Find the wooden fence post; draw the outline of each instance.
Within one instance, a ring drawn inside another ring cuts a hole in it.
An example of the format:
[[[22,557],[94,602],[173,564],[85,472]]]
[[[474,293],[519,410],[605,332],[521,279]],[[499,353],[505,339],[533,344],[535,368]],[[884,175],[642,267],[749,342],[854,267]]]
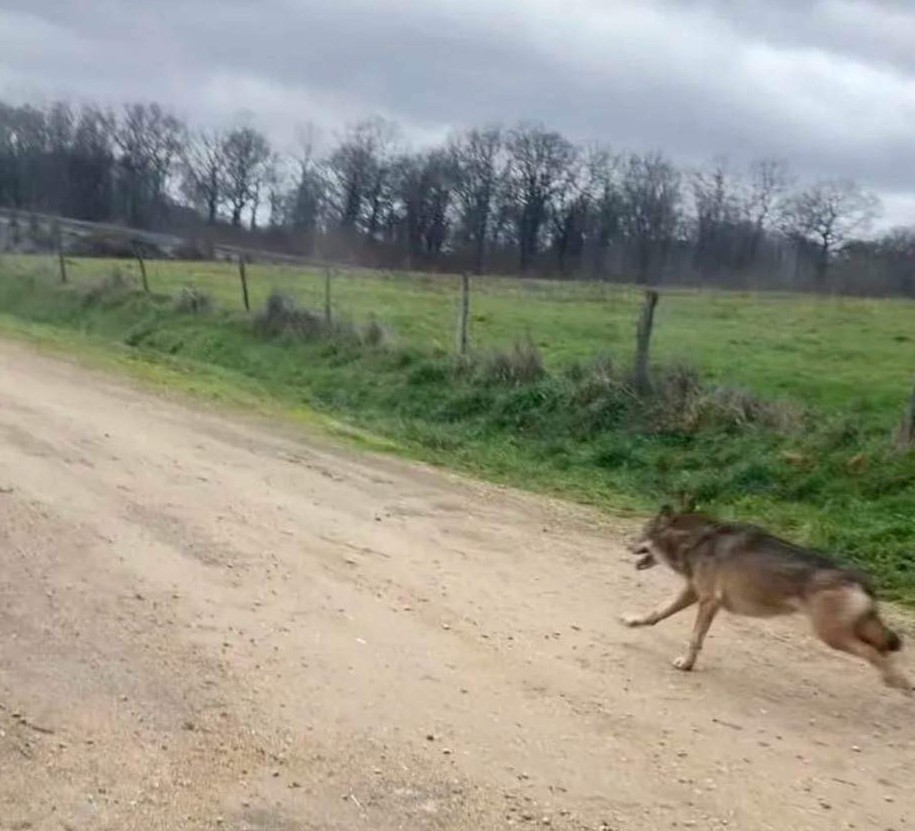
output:
[[[897,449],[904,452],[915,446],[915,382],[913,382],[913,387],[908,404],[901,423],[897,431],[896,438]]]
[[[329,327],[332,323],[332,271],[329,266],[325,268],[325,287],[324,308],[325,322]]]
[[[649,364],[650,343],[652,334],[654,319],[654,311],[659,299],[658,292],[649,289],[645,293],[645,298],[637,329],[637,337],[635,363],[635,381],[638,392],[647,393],[651,387]]]
[[[52,227],[52,234],[55,247],[57,252],[59,265],[61,283],[66,284],[67,280],[66,262],[63,247],[63,234],[61,225],[59,221],[55,220]]]
[[[238,257],[239,273],[241,283],[244,307],[246,312],[250,312],[250,304],[247,281],[246,272],[245,256],[242,252]]]
[[[149,295],[150,291],[145,263],[143,256],[143,252],[141,243],[135,241],[133,246],[135,258],[137,259],[140,268],[143,291]]]
[[[461,276],[461,302],[459,320],[457,343],[457,348],[459,355],[463,356],[467,354],[469,346],[469,322],[470,300],[470,280],[467,272],[463,272]]]

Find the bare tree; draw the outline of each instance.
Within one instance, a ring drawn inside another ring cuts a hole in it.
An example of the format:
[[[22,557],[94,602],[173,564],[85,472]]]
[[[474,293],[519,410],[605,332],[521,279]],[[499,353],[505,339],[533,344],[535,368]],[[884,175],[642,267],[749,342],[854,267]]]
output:
[[[378,228],[388,194],[394,147],[397,137],[397,129],[393,124],[379,117],[357,123],[347,129],[329,158],[327,167],[335,201],[338,223],[342,229],[352,231],[360,228],[372,237]]]
[[[181,190],[187,200],[194,206],[202,209],[210,225],[215,223],[226,185],[226,157],[224,151],[225,136],[216,131],[200,131],[187,136],[183,144],[181,155]]]
[[[265,136],[254,128],[246,126],[234,129],[225,136],[222,143],[222,150],[225,168],[225,187],[224,196],[229,205],[232,225],[237,227],[241,225],[242,215],[246,208],[253,205],[251,215],[252,227],[256,222],[256,206],[255,201],[259,196],[259,189],[263,178],[265,167],[270,157],[270,146]]]
[[[585,165],[587,179],[585,187],[589,204],[587,236],[592,250],[592,276],[604,275],[608,267],[608,254],[612,245],[620,241],[622,234],[623,208],[624,204],[621,183],[621,168],[623,160],[603,146],[592,146],[587,151]]]
[[[749,171],[749,179],[745,207],[746,216],[760,232],[766,230],[773,220],[779,205],[779,200],[783,197],[791,183],[791,177],[786,162],[773,158],[764,158],[751,163]]]
[[[118,163],[119,181],[124,208],[124,216],[129,224],[140,227],[163,220],[167,186],[175,158],[179,151],[183,129],[179,120],[156,104],[135,103],[126,106],[113,133],[115,143],[119,151]]]
[[[623,211],[622,215],[624,232],[633,254],[639,283],[648,283],[651,272],[664,266],[680,222],[681,178],[677,169],[658,152],[646,155],[631,155],[627,161],[621,183]]]
[[[295,130],[296,142],[296,150],[293,155],[297,163],[301,166],[308,167],[314,163],[317,157],[318,148],[321,138],[321,131],[315,123],[308,121],[297,125]]]
[[[376,119],[372,122],[375,126],[374,163],[368,167],[370,175],[366,197],[366,208],[364,220],[364,231],[370,239],[374,239],[385,217],[390,217],[393,208],[392,175],[399,130],[393,123],[380,119]]]
[[[486,247],[489,241],[490,229],[495,200],[505,176],[506,163],[502,132],[497,126],[468,131],[452,139],[449,148],[453,160],[455,180],[455,195],[463,234],[474,250],[474,272],[479,275],[484,271]]]
[[[915,228],[893,228],[876,242],[873,255],[883,263],[886,276],[888,291],[911,297],[915,294]]]
[[[44,162],[47,149],[47,126],[44,112],[37,108],[27,105],[20,107],[4,107],[0,115],[0,140],[3,146],[3,181],[4,201],[16,208],[29,207],[40,209],[44,206],[44,189],[42,185]]]
[[[266,191],[269,214],[269,224],[272,229],[280,228],[285,222],[284,209],[284,195],[287,189],[288,171],[288,165],[282,156],[277,153],[272,153],[265,167],[264,178],[264,187]]]
[[[297,147],[290,161],[292,168],[289,175],[292,180],[292,188],[286,195],[284,201],[284,222],[296,231],[305,233],[309,250],[313,248],[314,236],[322,219],[322,213],[326,203],[326,176],[322,164],[317,155],[317,147],[319,140],[319,132],[316,126],[309,122],[297,128]]]
[[[75,113],[67,102],[56,102],[47,110],[45,118],[46,152],[46,163],[42,175],[46,183],[44,198],[47,208],[56,213],[66,212],[70,207],[68,198],[70,190],[70,171],[69,160],[72,150],[75,125]]]
[[[81,219],[96,221],[110,218],[114,205],[114,164],[113,139],[114,121],[110,115],[94,107],[88,106],[81,109],[75,126],[69,161],[69,180],[68,215]]]
[[[264,162],[262,167],[258,169],[251,182],[249,205],[249,230],[253,232],[258,228],[257,221],[258,213],[261,202],[261,193],[266,179],[269,175],[270,158],[268,157]]]
[[[448,213],[455,175],[452,155],[441,149],[418,154],[403,154],[393,165],[393,189],[400,213],[396,222],[404,229],[403,240],[407,256],[406,267],[410,269],[418,256],[433,256],[440,253],[448,235]]]
[[[688,177],[693,199],[694,248],[693,253],[693,262],[701,271],[717,273],[724,269],[733,267],[740,248],[742,233],[740,209],[741,183],[730,172],[725,158],[717,158],[710,166],[692,171]]]
[[[791,176],[786,163],[782,160],[771,158],[763,158],[751,163],[742,201],[742,213],[751,230],[747,246],[742,259],[742,265],[752,264],[757,260],[762,242],[777,220],[781,209],[781,203],[791,183]]]
[[[318,140],[318,133],[314,125],[307,124],[298,131],[298,148],[294,158],[295,169],[295,182],[285,201],[286,222],[303,240],[306,252],[312,253],[315,246],[317,232],[325,219],[324,215],[327,204],[327,177],[323,166],[317,157],[316,148]]]
[[[581,154],[577,152],[569,161],[561,183],[553,197],[549,212],[551,244],[556,254],[559,271],[562,276],[568,275],[570,262],[579,261],[583,253],[591,200],[588,172]]]
[[[554,198],[568,184],[573,164],[577,157],[577,150],[571,143],[557,132],[547,130],[539,125],[521,124],[509,132],[507,145],[509,156],[507,187],[508,198],[513,208],[519,248],[521,272],[529,270],[538,251],[541,234]]]
[[[831,259],[855,234],[867,230],[879,213],[880,207],[879,199],[851,180],[824,180],[795,193],[785,201],[781,215],[783,229],[791,237],[799,241],[809,241],[816,246],[815,270],[817,281],[821,286],[825,283]]]

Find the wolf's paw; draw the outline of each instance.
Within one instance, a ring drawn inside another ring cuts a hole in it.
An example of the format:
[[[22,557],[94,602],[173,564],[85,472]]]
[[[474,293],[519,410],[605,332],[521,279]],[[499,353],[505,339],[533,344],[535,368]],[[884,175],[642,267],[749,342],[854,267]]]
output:
[[[633,628],[646,625],[645,623],[644,616],[635,614],[624,614],[619,619],[620,623],[626,627]]]
[[[672,664],[676,669],[687,672],[692,670],[695,662],[695,659],[691,656],[688,655],[684,656],[680,656],[673,660]]]

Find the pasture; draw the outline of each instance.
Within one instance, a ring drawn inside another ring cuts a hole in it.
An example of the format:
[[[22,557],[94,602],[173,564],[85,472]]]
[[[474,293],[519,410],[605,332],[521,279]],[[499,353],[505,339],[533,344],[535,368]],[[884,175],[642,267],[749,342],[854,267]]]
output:
[[[910,395],[915,359],[915,304],[903,301],[664,289],[657,309],[652,354],[665,393],[647,402],[634,398],[626,386],[642,292],[630,286],[488,278],[472,280],[470,338],[480,371],[455,372],[454,359],[460,280],[454,276],[335,271],[330,287],[334,320],[362,325],[373,319],[386,331],[384,343],[376,347],[260,335],[243,314],[237,267],[232,263],[151,261],[146,264],[152,295],[116,293],[102,303],[86,304],[85,291],[117,273],[138,281],[135,261],[70,260],[68,287],[57,286],[56,261],[43,257],[5,257],[0,264],[0,294],[8,320],[65,336],[76,351],[81,343],[110,344],[148,361],[180,365],[185,378],[219,370],[218,387],[246,386],[259,396],[289,408],[305,407],[392,441],[403,453],[494,480],[561,495],[612,510],[647,511],[682,488],[692,491],[713,511],[764,523],[799,540],[828,548],[874,568],[895,597],[915,598],[911,512],[915,499],[915,458],[895,451],[890,439]],[[322,315],[325,299],[324,271],[254,264],[246,269],[253,310],[261,308],[272,291],[280,290]],[[544,364],[532,377],[506,382],[485,368],[492,353],[510,356],[513,345],[530,341]],[[217,311],[207,315],[179,314],[171,298],[190,286],[213,298]],[[703,387],[682,400],[681,379]]]
[[[658,307],[652,353],[659,362],[684,362],[698,367],[708,379],[746,388],[765,397],[787,397],[838,412],[861,412],[888,425],[897,419],[915,370],[915,302],[790,294],[709,291],[673,288],[664,290]],[[473,279],[470,339],[480,349],[500,348],[530,336],[551,368],[606,353],[628,360],[633,350],[635,322],[641,302],[641,291],[630,286],[500,278]],[[459,279],[455,276],[335,271],[332,287],[334,313],[347,320],[364,321],[374,316],[400,343],[431,350],[451,350],[454,346],[459,297]],[[152,292],[173,295],[186,285],[210,293],[222,309],[242,310],[237,267],[234,263],[149,261],[147,265]],[[251,304],[258,309],[274,288],[288,293],[312,309],[324,308],[324,273],[318,270],[254,264],[247,267]],[[75,284],[98,282],[116,269],[139,282],[139,267],[134,261],[71,259],[68,272]],[[2,261],[8,271],[24,273],[57,269],[52,258],[6,258]]]

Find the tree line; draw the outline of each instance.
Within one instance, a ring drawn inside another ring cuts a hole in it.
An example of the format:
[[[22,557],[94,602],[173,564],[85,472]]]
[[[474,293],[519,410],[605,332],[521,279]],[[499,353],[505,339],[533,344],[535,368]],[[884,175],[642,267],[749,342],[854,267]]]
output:
[[[344,128],[320,153],[315,128],[303,129],[295,152],[279,153],[264,133],[251,125],[217,130],[194,129],[157,104],[132,103],[117,111],[90,105],[13,106],[0,102],[0,205],[20,211],[38,211],[93,221],[119,222],[141,229],[181,231],[202,240],[257,235],[279,250],[382,267],[460,270],[632,281],[645,284],[702,282],[739,287],[798,288],[840,292],[915,294],[915,229],[897,229],[875,239],[866,234],[880,207],[878,198],[851,180],[800,181],[777,159],[761,159],[738,171],[721,159],[693,169],[676,165],[662,153],[620,151],[599,144],[581,145],[542,125],[487,126],[455,132],[436,148],[408,149],[395,123],[375,117]]]

